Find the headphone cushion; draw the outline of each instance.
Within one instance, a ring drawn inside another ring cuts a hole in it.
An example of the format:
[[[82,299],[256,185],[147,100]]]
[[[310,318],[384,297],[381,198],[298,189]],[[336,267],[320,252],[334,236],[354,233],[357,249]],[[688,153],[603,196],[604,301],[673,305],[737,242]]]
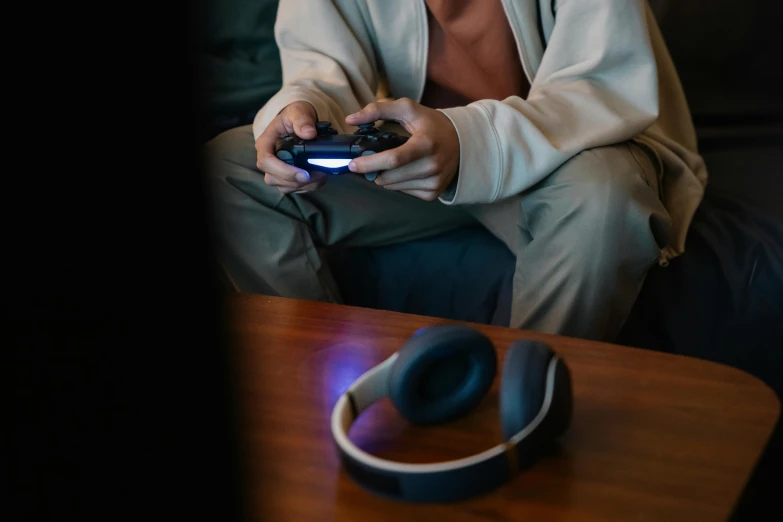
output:
[[[549,364],[554,354],[551,348],[543,342],[528,340],[521,340],[513,343],[507,351],[503,366],[500,399],[500,410],[504,441],[509,439],[530,424],[539,412],[544,402]]]
[[[401,415],[414,424],[427,425],[445,422],[464,416],[478,404],[490,389],[497,370],[497,356],[493,345],[488,337],[467,325],[439,325],[419,330],[399,351],[389,376],[389,398]]]

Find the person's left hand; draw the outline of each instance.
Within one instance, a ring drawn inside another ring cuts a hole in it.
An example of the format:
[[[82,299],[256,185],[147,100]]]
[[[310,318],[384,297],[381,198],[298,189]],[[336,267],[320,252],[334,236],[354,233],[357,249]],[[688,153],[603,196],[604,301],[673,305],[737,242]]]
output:
[[[372,155],[353,159],[349,165],[349,170],[359,174],[381,171],[374,183],[389,190],[396,190],[427,201],[434,201],[449,184],[457,173],[460,157],[460,147],[457,132],[449,118],[439,111],[425,107],[407,98],[403,98],[395,101],[371,103],[359,112],[347,116],[345,121],[349,125],[357,125],[374,122],[378,120],[391,120],[399,122],[411,136],[406,143],[398,147]]]

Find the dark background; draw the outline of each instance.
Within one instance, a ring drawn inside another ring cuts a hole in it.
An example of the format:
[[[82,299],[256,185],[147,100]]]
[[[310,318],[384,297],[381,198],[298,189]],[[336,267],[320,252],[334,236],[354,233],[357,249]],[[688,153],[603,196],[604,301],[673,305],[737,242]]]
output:
[[[203,137],[251,118],[257,103],[244,106],[246,98],[226,98],[220,107],[208,104],[203,92],[228,92],[217,74],[195,75],[193,57],[204,41],[195,39],[227,2],[203,1],[199,4],[65,5],[6,8],[4,159],[0,180],[3,276],[0,383],[8,385],[0,428],[5,520],[242,519],[242,456],[237,440],[232,361],[222,322],[224,312],[211,259],[200,154]],[[670,9],[683,41],[669,43],[691,51],[677,55],[677,68],[687,86],[716,95],[690,99],[696,123],[708,131],[706,144],[720,166],[725,137],[716,122],[715,106],[734,99],[738,126],[764,127],[781,112],[780,61],[756,64],[780,39],[782,18],[772,14],[772,2],[711,2],[712,23],[704,23],[694,1],[659,1],[659,9]],[[751,521],[781,509],[773,483],[779,479],[779,457],[763,466],[741,510]],[[777,193],[748,190],[743,196],[780,213]],[[780,142],[761,142],[750,132],[752,147],[779,150]],[[218,56],[201,71],[228,67]],[[746,74],[757,70],[750,91]],[[715,61],[704,63],[705,50],[712,52]],[[748,178],[745,187],[758,186],[759,180]],[[758,157],[752,150],[743,165]]]
[[[2,451],[2,519],[8,521],[69,520],[236,520],[242,517],[231,361],[221,326],[223,312],[211,263],[200,156],[203,120],[198,115],[200,87],[192,71],[192,33],[197,16],[189,3],[157,4],[121,4],[13,6],[5,11],[4,135],[0,222],[2,226],[2,324],[0,376],[4,409],[0,425]]]

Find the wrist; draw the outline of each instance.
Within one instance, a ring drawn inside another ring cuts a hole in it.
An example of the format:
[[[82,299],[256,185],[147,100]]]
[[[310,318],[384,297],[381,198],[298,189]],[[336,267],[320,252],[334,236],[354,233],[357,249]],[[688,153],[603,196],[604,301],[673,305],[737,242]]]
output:
[[[459,178],[458,174],[459,166],[457,166],[457,169],[449,182],[446,187],[439,196],[443,200],[448,201],[452,201],[455,197]]]
[[[295,110],[306,112],[311,112],[313,116],[317,122],[317,111],[314,105],[307,101],[300,100],[298,101],[294,101],[285,106],[278,114],[278,115],[282,114],[290,109]]]

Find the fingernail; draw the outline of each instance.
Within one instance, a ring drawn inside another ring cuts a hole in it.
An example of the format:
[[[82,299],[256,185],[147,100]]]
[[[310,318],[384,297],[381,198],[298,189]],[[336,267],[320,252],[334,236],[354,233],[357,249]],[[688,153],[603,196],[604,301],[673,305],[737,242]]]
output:
[[[310,177],[307,173],[303,171],[300,171],[296,173],[295,178],[297,181],[303,183],[309,181]]]
[[[304,132],[308,132],[315,131],[315,130],[314,126],[310,125],[306,125],[302,127],[301,126],[301,131]]]
[[[351,161],[348,165],[349,170],[353,172],[356,172],[356,165],[354,161]]]

